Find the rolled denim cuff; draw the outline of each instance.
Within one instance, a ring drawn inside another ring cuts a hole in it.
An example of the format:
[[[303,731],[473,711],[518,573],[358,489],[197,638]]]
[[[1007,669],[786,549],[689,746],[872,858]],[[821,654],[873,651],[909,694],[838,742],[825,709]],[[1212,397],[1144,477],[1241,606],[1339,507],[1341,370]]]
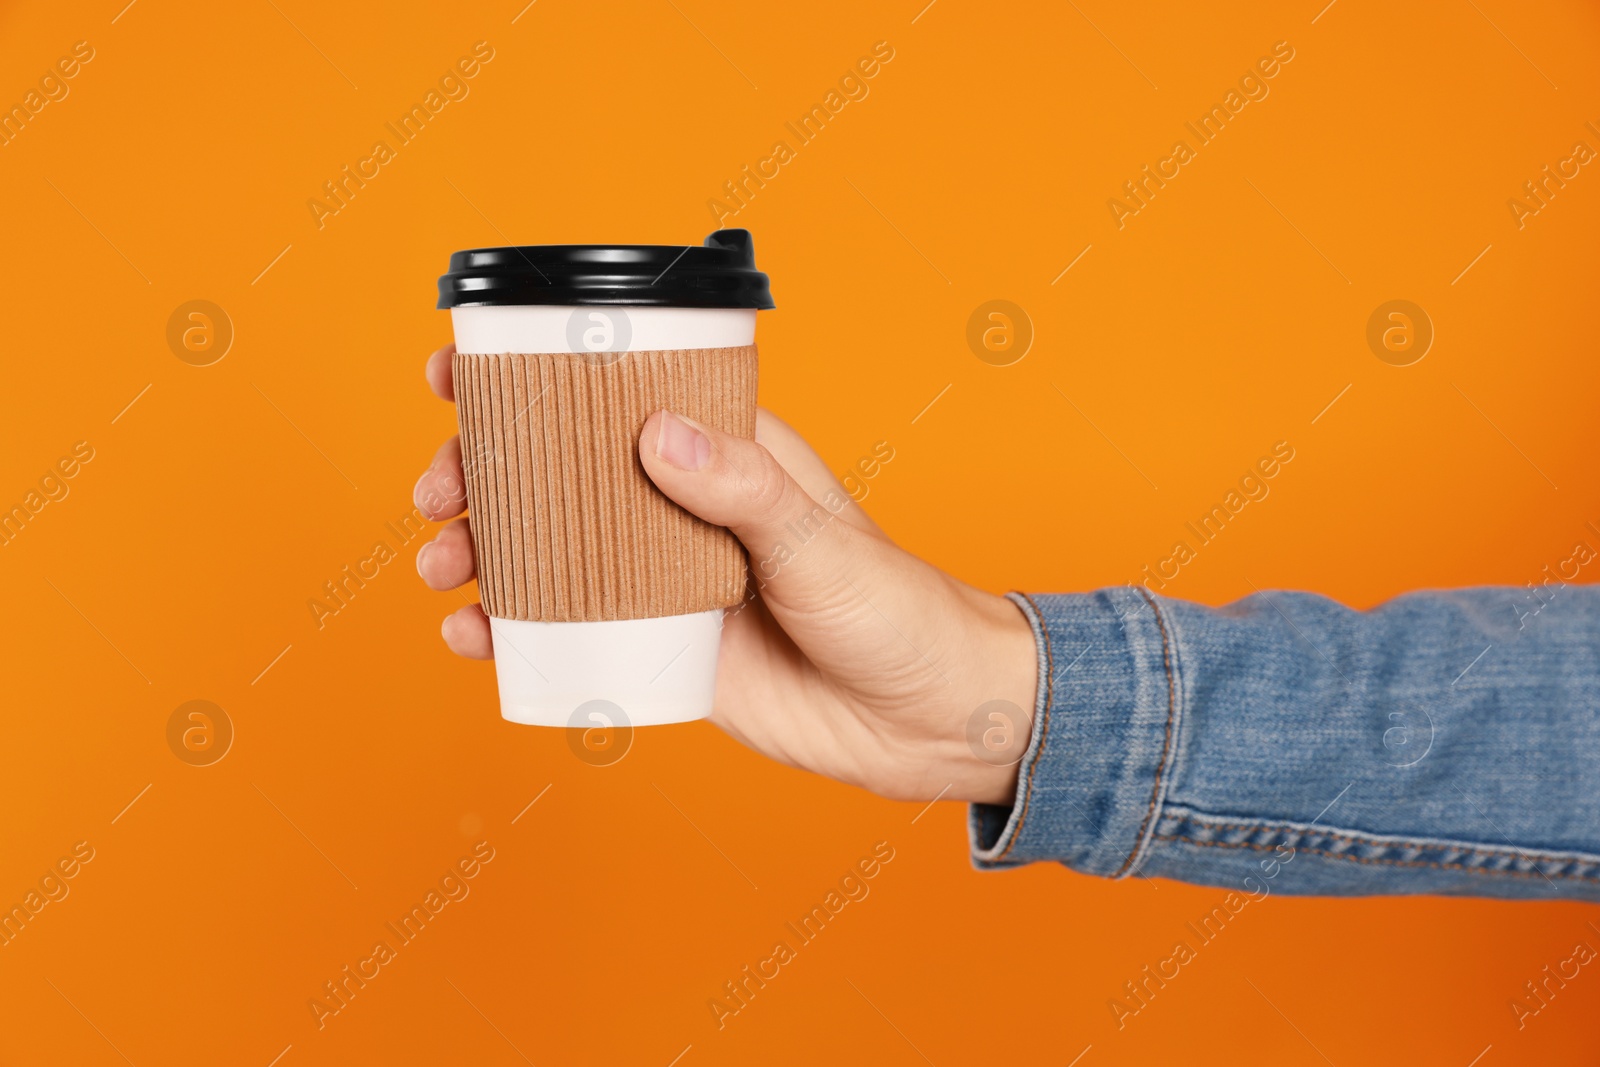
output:
[[[1029,747],[1020,762],[1017,796],[1011,808],[982,804],[970,805],[969,837],[973,863],[978,869],[1003,869],[1051,859],[1081,872],[1116,878],[1136,871],[1153,834],[1177,743],[1182,694],[1176,650],[1156,600],[1133,586],[1086,594],[1010,595],[1032,625],[1038,650],[1040,680]]]

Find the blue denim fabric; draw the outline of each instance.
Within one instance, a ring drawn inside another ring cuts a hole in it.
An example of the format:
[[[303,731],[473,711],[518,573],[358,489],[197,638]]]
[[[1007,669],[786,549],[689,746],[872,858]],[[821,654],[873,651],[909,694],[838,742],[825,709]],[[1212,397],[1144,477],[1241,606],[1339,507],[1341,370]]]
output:
[[[1155,876],[1214,886],[1312,895],[1447,894],[1533,899],[1600,899],[1600,587],[1554,585],[1537,599],[1525,589],[1491,588],[1414,593],[1361,613],[1308,593],[1264,592],[1217,610],[1127,587],[1080,595],[1012,596],[1036,631],[1041,678],[1030,746],[1020,763],[1017,799],[1011,808],[973,804],[969,826],[974,865],[993,870],[1047,859],[1102,877]]]

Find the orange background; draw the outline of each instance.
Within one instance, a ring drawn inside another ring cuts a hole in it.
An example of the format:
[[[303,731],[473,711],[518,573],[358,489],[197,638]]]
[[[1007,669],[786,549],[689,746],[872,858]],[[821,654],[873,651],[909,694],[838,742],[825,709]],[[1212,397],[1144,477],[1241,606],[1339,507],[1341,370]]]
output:
[[[597,769],[574,758],[562,733],[502,722],[490,667],[447,655],[436,624],[461,599],[425,589],[411,570],[418,539],[319,631],[306,603],[410,509],[411,486],[455,421],[422,383],[423,357],[450,337],[433,285],[453,249],[513,242],[694,241],[714,227],[706,203],[883,39],[895,58],[742,212],[780,306],[762,316],[763,396],[841,472],[887,439],[897,455],[870,484],[867,509],[909,549],[990,590],[1084,590],[1131,579],[1280,438],[1298,458],[1166,592],[1218,604],[1266,587],[1308,588],[1363,606],[1417,586],[1535,582],[1598,523],[1593,320],[1600,181],[1591,164],[1520,230],[1505,202],[1600,123],[1600,13],[1584,4],[1243,4],[1212,12],[1108,4],[836,3],[785,8],[694,0],[472,6],[106,3],[8,5],[0,18],[0,101],[18,101],[80,39],[96,56],[0,155],[11,349],[0,434],[0,504],[16,503],[81,439],[96,455],[1,553],[6,758],[0,899],[17,902],[80,839],[96,856],[0,955],[0,1057],[78,1063],[644,1063],[1146,1063],[1595,1062],[1600,979],[1586,970],[1519,1032],[1508,1001],[1581,940],[1600,946],[1593,906],[1441,900],[1272,900],[1251,908],[1119,1033],[1106,1003],[1220,894],[1165,882],[1106,883],[1048,865],[989,875],[969,868],[962,805],[896,804],[764,761],[705,724],[642,730],[622,763]],[[881,840],[897,850],[870,890],[719,1033],[705,1004]],[[480,840],[496,851],[470,889],[319,1032],[307,1003]],[[305,205],[481,39],[495,50],[469,89],[320,230]],[[1282,39],[1296,58],[1121,231],[1105,203]],[[1366,348],[1367,315],[1395,297],[1420,303],[1438,330],[1426,359],[1397,369]],[[966,348],[967,316],[992,297],[1024,306],[1038,334],[1026,359],[994,368]],[[196,297],[224,307],[237,333],[224,360],[195,368],[167,348],[167,316]],[[237,735],[220,763],[189,767],[167,748],[167,718],[192,698],[224,707]]]

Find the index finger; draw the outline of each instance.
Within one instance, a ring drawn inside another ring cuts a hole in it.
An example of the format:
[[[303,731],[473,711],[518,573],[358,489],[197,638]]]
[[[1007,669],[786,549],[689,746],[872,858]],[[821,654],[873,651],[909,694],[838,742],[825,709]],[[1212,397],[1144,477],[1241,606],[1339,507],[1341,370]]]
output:
[[[431,354],[426,363],[425,376],[432,390],[443,400],[455,402],[452,373],[452,358],[457,347],[452,343],[443,347]]]

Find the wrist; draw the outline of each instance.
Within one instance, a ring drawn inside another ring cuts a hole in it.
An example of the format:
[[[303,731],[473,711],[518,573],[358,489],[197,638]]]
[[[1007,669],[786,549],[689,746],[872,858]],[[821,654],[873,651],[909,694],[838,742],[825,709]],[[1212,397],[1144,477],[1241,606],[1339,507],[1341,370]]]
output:
[[[968,696],[965,704],[958,703],[950,717],[949,731],[942,741],[950,799],[1007,806],[1015,801],[1024,756],[1031,742],[1040,681],[1038,647],[1031,623],[1017,606],[1008,599],[980,593],[982,599],[975,614],[971,647],[972,683],[958,687]]]

